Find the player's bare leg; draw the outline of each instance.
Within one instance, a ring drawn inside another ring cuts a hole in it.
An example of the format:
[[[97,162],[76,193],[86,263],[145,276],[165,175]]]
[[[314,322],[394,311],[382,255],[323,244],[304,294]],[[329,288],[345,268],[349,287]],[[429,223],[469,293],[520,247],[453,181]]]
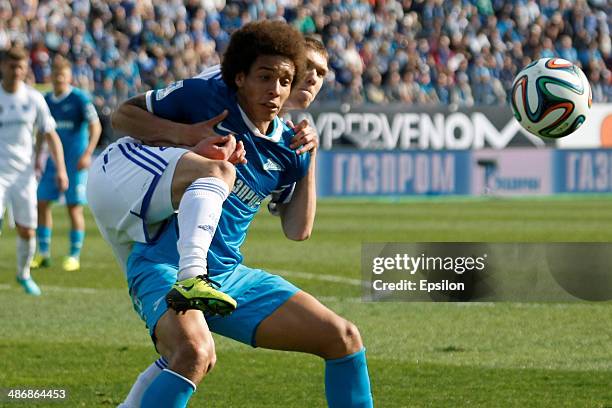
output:
[[[176,166],[172,182],[172,207],[178,210],[178,221],[181,234],[177,245],[180,258],[177,282],[168,294],[166,300],[170,308],[178,312],[193,309],[225,315],[231,313],[236,307],[236,300],[214,288],[215,283],[208,278],[207,269],[207,254],[221,214],[223,203],[231,191],[235,178],[235,167],[227,161],[211,160],[189,151],[181,157]]]
[[[311,295],[301,290],[293,296],[260,324],[255,337],[257,346],[271,349],[304,352],[317,355],[325,359],[333,359],[340,358],[358,351],[363,348],[361,336],[356,326],[327,308]]]
[[[322,357],[326,362],[326,370],[325,381],[328,404],[330,408],[343,407],[364,408],[373,407],[369,378],[362,339],[356,326],[333,312],[307,293],[300,291],[268,317],[262,321],[257,330],[255,341],[258,347],[280,350],[306,352]]]
[[[169,368],[188,378],[196,384],[200,382],[204,376],[212,370],[216,362],[215,345],[210,331],[202,313],[194,309],[181,314],[177,314],[170,311],[166,312],[159,320],[155,329],[156,341],[156,346],[161,355],[165,357],[169,364]]]
[[[189,310],[180,315],[168,310],[160,319],[155,327],[156,344],[157,350],[168,360],[168,367],[162,371],[145,391],[142,398],[141,406],[174,406],[178,402],[186,404],[197,385],[214,367],[216,360],[215,347],[213,339],[202,313],[196,310]]]
[[[52,222],[51,202],[42,200],[37,203],[38,221],[38,227],[36,232],[38,244],[38,252],[34,257],[31,263],[31,269],[44,268],[51,267],[51,250]]]
[[[174,208],[178,210],[185,191],[194,181],[200,178],[213,177],[223,181],[229,188],[233,187],[236,175],[235,167],[229,161],[215,160],[208,159],[198,154],[192,152],[188,152],[179,159],[174,172],[172,182],[172,203]]]
[[[28,228],[16,223],[16,230],[18,235],[17,248],[17,281],[24,289],[27,294],[37,296],[41,294],[41,290],[31,277],[30,272],[30,265],[36,250],[35,231],[33,228]]]

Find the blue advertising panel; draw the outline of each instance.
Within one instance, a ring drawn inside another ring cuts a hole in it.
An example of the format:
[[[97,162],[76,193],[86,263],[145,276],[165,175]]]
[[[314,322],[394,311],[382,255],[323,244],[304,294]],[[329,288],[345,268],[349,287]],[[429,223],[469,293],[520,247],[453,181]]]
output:
[[[551,195],[552,191],[552,159],[553,149],[512,148],[503,150],[485,149],[474,151],[473,156],[472,177],[472,195],[478,195],[485,194],[499,196]]]
[[[587,150],[555,150],[553,156],[553,168],[554,180],[553,191],[556,193],[603,193],[612,192],[612,150],[594,149]]]
[[[425,195],[455,195],[470,194],[471,182],[471,151],[409,151],[354,151],[320,151],[318,155],[317,169],[318,196],[344,196]]]

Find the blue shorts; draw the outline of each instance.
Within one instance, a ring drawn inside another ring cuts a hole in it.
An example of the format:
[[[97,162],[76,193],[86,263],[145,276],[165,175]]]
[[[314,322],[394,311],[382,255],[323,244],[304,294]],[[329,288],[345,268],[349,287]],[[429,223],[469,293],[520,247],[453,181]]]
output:
[[[68,169],[68,174],[69,184],[68,189],[64,192],[67,205],[83,205],[87,204],[86,197],[87,170],[80,170],[80,171]],[[37,197],[39,201],[56,201],[60,198],[60,193],[57,187],[55,179],[56,173],[54,166],[47,165],[39,183],[37,193]]]
[[[220,290],[234,298],[238,305],[236,310],[229,316],[207,316],[206,321],[211,331],[251,346],[256,347],[255,340],[256,331],[260,323],[300,290],[280,276],[271,274],[262,270],[249,268],[239,264],[235,270],[216,275],[212,278],[221,285]],[[154,339],[154,332],[157,322],[168,309],[165,300],[165,296],[170,290],[177,278],[177,270],[175,265],[154,263],[143,257],[134,254],[128,259],[127,272],[128,285],[134,308],[146,324],[152,338]]]

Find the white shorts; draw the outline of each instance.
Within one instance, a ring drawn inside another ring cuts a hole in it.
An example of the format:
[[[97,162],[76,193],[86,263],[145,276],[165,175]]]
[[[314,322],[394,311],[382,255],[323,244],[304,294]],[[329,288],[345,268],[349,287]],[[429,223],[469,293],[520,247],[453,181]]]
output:
[[[0,174],[0,218],[2,218],[6,205],[10,205],[15,223],[22,227],[34,229],[37,227],[37,199],[36,197],[37,183],[33,172],[27,171],[16,175],[7,176]]]
[[[94,161],[90,169],[87,187],[87,200],[103,236],[111,245],[116,255],[124,268],[133,242],[147,243],[154,239],[155,234],[164,221],[174,213],[171,197],[173,175],[178,161],[188,150],[181,148],[144,146],[134,139],[128,137],[120,139],[106,148]]]

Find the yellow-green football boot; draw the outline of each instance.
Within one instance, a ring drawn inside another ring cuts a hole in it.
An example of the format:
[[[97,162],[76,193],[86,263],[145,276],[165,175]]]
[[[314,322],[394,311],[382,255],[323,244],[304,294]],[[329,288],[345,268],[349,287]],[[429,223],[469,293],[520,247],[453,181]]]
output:
[[[30,269],[49,268],[51,265],[51,258],[48,256],[44,256],[40,254],[36,254],[34,258],[32,260],[30,264]]]
[[[66,271],[70,272],[77,271],[80,269],[80,262],[79,258],[72,256],[68,256],[63,259],[62,266],[63,270]]]
[[[199,310],[206,314],[219,315],[223,316],[228,315],[236,309],[237,303],[232,297],[214,288],[221,286],[205,275],[201,275],[176,282],[166,296],[166,302],[168,306],[177,312],[183,312],[190,309]]]

